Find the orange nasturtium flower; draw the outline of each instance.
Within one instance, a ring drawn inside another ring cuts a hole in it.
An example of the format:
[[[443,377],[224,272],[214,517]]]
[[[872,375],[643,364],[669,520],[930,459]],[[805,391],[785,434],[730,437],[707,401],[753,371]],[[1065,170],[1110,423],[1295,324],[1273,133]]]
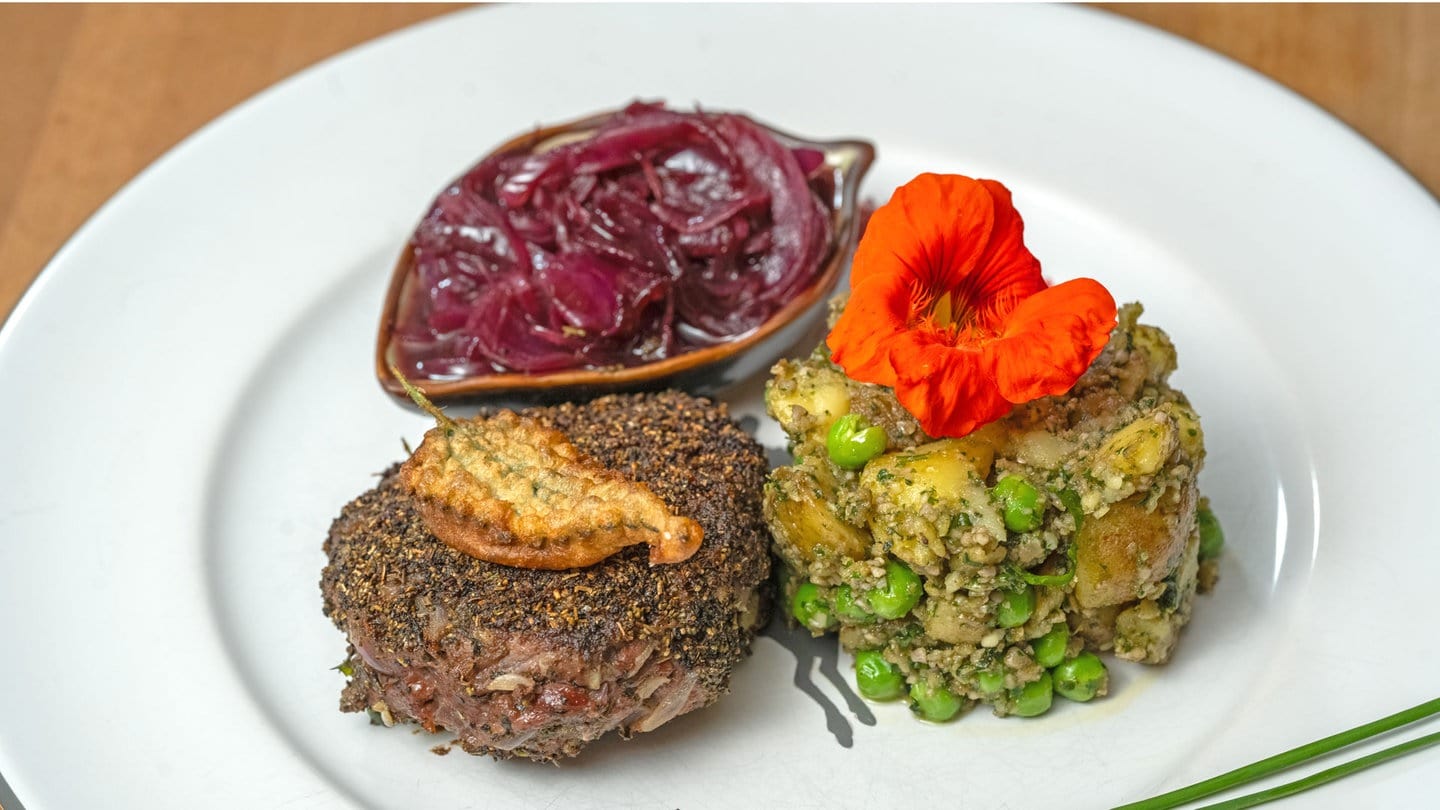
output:
[[[1039,261],[1023,245],[1023,223],[1002,183],[953,175],[922,174],[897,190],[890,201],[874,213],[853,259],[850,300],[827,340],[833,359],[853,379],[892,387],[900,403],[916,418],[927,434],[937,437],[960,437],[1007,414],[1013,405],[1068,391],[1103,349],[1116,322],[1116,305],[1110,293],[1095,280],[1082,278],[1049,287],[1041,276]]]

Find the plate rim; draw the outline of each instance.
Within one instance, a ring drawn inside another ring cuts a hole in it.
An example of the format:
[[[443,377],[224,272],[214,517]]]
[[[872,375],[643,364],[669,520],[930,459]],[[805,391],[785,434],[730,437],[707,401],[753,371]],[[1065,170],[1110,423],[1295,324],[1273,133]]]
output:
[[[6,352],[11,339],[56,272],[61,271],[76,245],[88,238],[96,223],[104,220],[113,209],[125,203],[159,169],[196,148],[206,134],[221,128],[228,122],[247,113],[272,95],[358,52],[367,51],[418,29],[443,25],[465,10],[471,14],[500,13],[495,9],[476,9],[461,10],[393,31],[316,63],[253,95],[200,128],[167,151],[124,185],[92,214],[61,246],[27,287],[0,327],[0,357]],[[1365,145],[1371,158],[1378,154],[1399,175],[1424,192],[1435,212],[1440,212],[1436,197],[1395,160],[1342,121],[1292,90],[1242,64],[1174,35],[1108,12],[1104,15],[1112,21],[1127,23],[1143,33],[1157,34],[1187,46],[1197,52],[1241,68],[1251,79],[1260,78],[1273,90],[1278,89],[1334,124]],[[1064,13],[1104,11],[1100,9],[1068,10]]]

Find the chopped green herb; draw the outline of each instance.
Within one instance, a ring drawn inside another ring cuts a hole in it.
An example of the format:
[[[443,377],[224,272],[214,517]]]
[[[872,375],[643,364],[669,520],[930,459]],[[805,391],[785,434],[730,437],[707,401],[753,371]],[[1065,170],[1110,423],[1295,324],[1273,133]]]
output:
[[[1019,576],[1027,583],[1033,585],[1040,585],[1056,587],[1069,584],[1074,579],[1076,568],[1076,545],[1072,541],[1067,548],[1067,570],[1057,574],[1035,574],[1028,571],[1019,571]]]

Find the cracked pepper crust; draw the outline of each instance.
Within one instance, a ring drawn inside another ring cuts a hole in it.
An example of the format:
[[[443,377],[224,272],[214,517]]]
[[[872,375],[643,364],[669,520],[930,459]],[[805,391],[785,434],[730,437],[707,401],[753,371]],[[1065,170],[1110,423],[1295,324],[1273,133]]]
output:
[[[468,642],[479,660],[504,655],[504,650],[484,650],[489,640],[521,634],[565,651],[588,664],[599,665],[620,646],[635,640],[655,643],[656,652],[699,674],[701,683],[720,692],[728,682],[730,668],[749,653],[755,617],[737,607],[769,579],[768,535],[761,517],[761,490],[768,467],[761,447],[730,420],[724,406],[676,392],[608,397],[589,402],[530,409],[524,413],[568,435],[577,448],[613,470],[648,485],[676,513],[694,519],[704,529],[704,540],[694,557],[679,564],[650,566],[645,545],[632,546],[591,567],[568,570],[521,569],[485,562],[452,549],[424,529],[412,496],[401,487],[392,466],[378,486],[345,506],[323,546],[329,560],[321,579],[325,613],[348,637],[375,639],[383,646],[374,657],[406,665],[443,658],[446,646]],[[346,710],[364,709],[347,698]]]

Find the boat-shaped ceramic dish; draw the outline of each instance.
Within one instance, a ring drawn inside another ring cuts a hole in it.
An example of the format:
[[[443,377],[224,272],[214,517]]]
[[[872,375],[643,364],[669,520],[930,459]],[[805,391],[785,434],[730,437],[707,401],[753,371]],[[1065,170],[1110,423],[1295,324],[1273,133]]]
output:
[[[797,344],[825,316],[827,300],[847,266],[860,233],[859,186],[876,155],[872,144],[859,140],[808,141],[757,121],[783,146],[819,150],[824,156],[824,164],[833,175],[833,197],[828,201],[833,235],[816,280],[754,330],[733,340],[637,366],[594,369],[581,368],[542,373],[500,373],[445,379],[412,380],[434,401],[490,401],[541,402],[583,398],[608,393],[675,387],[706,394],[764,370]],[[402,385],[389,371],[395,356],[396,322],[410,296],[415,294],[414,243],[407,242],[394,267],[382,310],[375,351],[375,374],[383,388],[408,402]],[[586,136],[614,113],[604,112],[568,123],[537,129],[502,144],[494,152],[525,150],[540,152]]]

